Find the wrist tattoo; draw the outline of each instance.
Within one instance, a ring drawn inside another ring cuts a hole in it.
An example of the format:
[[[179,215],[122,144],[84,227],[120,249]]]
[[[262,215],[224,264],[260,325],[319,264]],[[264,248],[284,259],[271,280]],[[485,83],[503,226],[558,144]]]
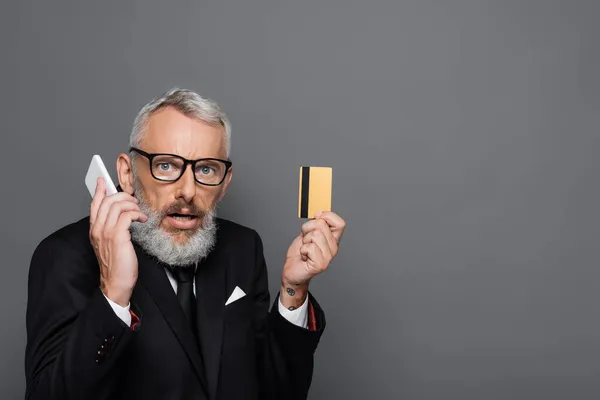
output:
[[[290,311],[294,311],[296,308],[297,307],[291,306],[287,309]]]
[[[295,294],[296,293],[294,289],[290,288],[287,288],[287,293],[288,295],[293,297]]]

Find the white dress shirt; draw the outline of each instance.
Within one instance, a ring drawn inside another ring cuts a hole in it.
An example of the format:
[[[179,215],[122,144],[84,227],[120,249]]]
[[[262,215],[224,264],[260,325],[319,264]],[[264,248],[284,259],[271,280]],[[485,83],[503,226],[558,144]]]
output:
[[[280,314],[291,323],[295,325],[306,329],[308,325],[308,295],[307,298],[303,304],[298,308],[292,311],[288,310],[279,300],[278,309]],[[125,308],[114,302],[105,296],[108,302],[116,314],[127,326],[131,326],[131,315],[129,311],[130,307],[129,303]],[[177,282],[169,270],[165,269],[166,273],[175,293],[177,292]],[[196,294],[195,277],[193,286],[194,294]]]

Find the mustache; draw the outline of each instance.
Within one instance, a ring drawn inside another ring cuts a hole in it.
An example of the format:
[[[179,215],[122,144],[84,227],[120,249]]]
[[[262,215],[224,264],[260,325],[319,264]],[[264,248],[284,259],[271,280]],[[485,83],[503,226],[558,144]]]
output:
[[[201,209],[195,205],[190,203],[180,202],[176,202],[166,207],[161,213],[163,217],[171,214],[180,213],[185,208],[188,212],[191,215],[202,218],[206,215],[206,212]]]

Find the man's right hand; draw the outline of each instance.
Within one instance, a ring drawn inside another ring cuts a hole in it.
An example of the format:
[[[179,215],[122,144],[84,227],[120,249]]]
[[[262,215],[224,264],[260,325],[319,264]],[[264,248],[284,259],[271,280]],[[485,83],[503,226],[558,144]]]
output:
[[[139,208],[137,199],[127,193],[122,192],[106,197],[106,186],[103,179],[99,178],[90,208],[90,225],[89,236],[100,267],[100,287],[105,296],[114,302],[124,307],[128,306],[138,275],[138,261],[131,241],[130,226],[133,221],[146,222],[148,218]]]

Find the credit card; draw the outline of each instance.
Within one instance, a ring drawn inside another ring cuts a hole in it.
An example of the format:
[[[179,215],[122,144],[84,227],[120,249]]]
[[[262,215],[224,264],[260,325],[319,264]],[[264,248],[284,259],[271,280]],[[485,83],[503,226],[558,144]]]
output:
[[[314,218],[316,213],[320,211],[331,211],[332,185],[332,168],[328,167],[302,166],[300,170],[299,195],[298,218]]]

